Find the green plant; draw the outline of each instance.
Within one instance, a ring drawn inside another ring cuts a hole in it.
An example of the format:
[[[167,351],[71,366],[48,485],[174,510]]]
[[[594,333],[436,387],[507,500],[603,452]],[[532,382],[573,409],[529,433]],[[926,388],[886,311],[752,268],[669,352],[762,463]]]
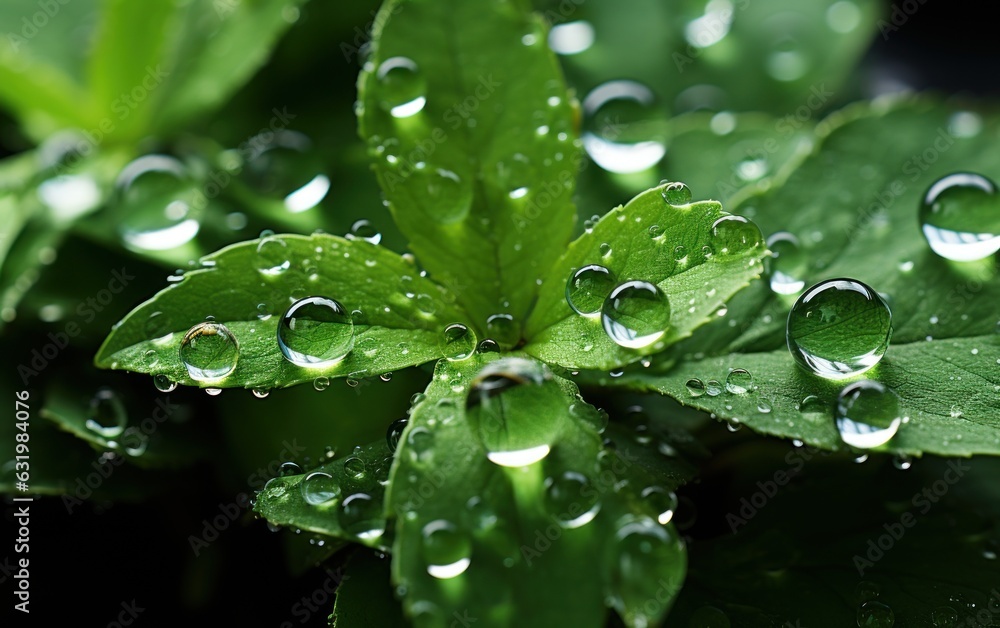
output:
[[[11,158],[0,176],[10,227],[2,289],[6,308],[30,297],[17,282],[72,230],[89,242],[125,247],[147,263],[179,267],[168,286],[117,322],[96,353],[96,366],[151,375],[161,393],[183,387],[251,389],[271,413],[322,416],[325,404],[271,392],[302,384],[324,391],[339,377],[355,388],[379,378],[413,388],[405,420],[384,406],[350,416],[339,447],[317,461],[290,451],[280,474],[260,486],[253,509],[271,524],[307,533],[313,544],[302,563],[324,561],[351,544],[375,549],[352,554],[331,618],[334,625],[606,625],[611,608],[627,625],[865,625],[945,625],[989,608],[1000,580],[995,564],[993,487],[956,461],[922,460],[925,476],[889,476],[885,465],[851,466],[850,458],[870,456],[909,467],[914,457],[1000,454],[997,419],[1000,371],[995,250],[964,263],[945,259],[928,246],[917,211],[930,183],[956,170],[994,174],[991,152],[1000,123],[990,111],[961,111],[924,96],[850,105],[817,124],[756,114],[692,113],[670,119],[645,107],[644,95],[581,105],[563,75],[599,84],[621,72],[613,49],[593,67],[559,66],[545,19],[520,0],[387,0],[378,16],[358,84],[357,122],[395,226],[413,253],[398,254],[380,242],[397,238],[359,220],[345,238],[324,232],[328,219],[268,190],[252,167],[263,151],[252,141],[235,153],[204,137],[182,137],[187,174],[178,177],[169,164],[148,169],[169,179],[130,188],[119,174],[145,135],[169,135],[196,112],[220,103],[266,53],[227,56],[261,33],[276,34],[294,3],[236,3],[213,39],[221,53],[191,57],[182,82],[114,127],[96,155],[43,174],[49,186],[93,177],[104,195],[117,175],[116,200],[99,212],[101,198],[61,222],[66,208],[44,208],[24,183],[27,159]],[[55,383],[47,393],[44,415],[70,434],[154,470],[205,456],[207,436],[173,421],[147,430],[129,421],[114,393],[99,393],[84,410],[67,383]],[[114,24],[135,24],[121,2],[95,55],[94,112],[141,77],[163,48],[190,44],[182,29],[127,34]],[[66,126],[90,127],[101,116],[75,110],[68,87],[42,112],[26,100],[21,127],[39,140]],[[981,198],[956,201],[958,223],[933,226],[997,238],[995,190]],[[161,225],[164,199],[199,213],[200,230],[176,247],[142,247],[135,238],[182,228],[187,215]],[[723,63],[664,87],[661,75],[638,76],[663,94],[715,79],[736,86],[743,81]],[[676,493],[700,474],[707,478],[703,508],[719,510],[702,533]],[[850,34],[815,73],[841,79],[865,35]],[[307,187],[319,170],[304,153],[270,165]],[[779,65],[775,91],[747,101],[786,109],[798,94]],[[712,482],[740,467],[737,506],[712,504]],[[254,227],[282,227],[253,239],[235,238],[225,223],[237,203]],[[76,460],[67,455],[51,478],[35,479],[37,492],[66,493]],[[612,164],[670,144],[663,182],[654,167]],[[854,280],[824,301],[795,298],[806,288],[840,276]],[[706,415],[742,432],[724,456]],[[902,502],[858,489],[887,479],[902,485]],[[154,39],[126,63],[100,64],[145,37]],[[637,37],[639,48],[652,56],[676,43]],[[745,436],[748,430],[797,442],[792,450]],[[609,212],[602,203],[625,190],[645,190]],[[264,429],[238,406],[223,421]],[[55,82],[2,91],[16,111],[19,95]],[[825,91],[812,89],[808,116],[826,105]],[[182,26],[186,12],[153,3]],[[870,4],[859,2],[857,21],[875,14]],[[612,174],[582,162],[580,133],[590,159]],[[749,33],[734,31],[751,50],[760,43]],[[211,91],[206,84],[225,75],[232,83]],[[26,383],[45,368],[19,372]],[[580,233],[574,223],[597,210]],[[195,556],[208,542],[192,536]]]

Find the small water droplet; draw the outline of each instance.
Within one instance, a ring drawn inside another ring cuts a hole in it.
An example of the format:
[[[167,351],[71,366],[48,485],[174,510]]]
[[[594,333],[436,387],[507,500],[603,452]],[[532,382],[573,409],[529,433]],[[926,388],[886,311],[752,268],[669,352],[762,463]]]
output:
[[[640,349],[652,345],[662,338],[670,326],[670,306],[666,296],[654,284],[643,281],[628,281],[616,287],[607,297],[602,307],[601,316],[602,325],[611,340],[622,347]]]
[[[893,628],[895,620],[893,611],[889,606],[878,601],[870,600],[860,605],[857,615],[857,623],[859,627],[866,628]]]
[[[403,418],[393,421],[388,428],[386,434],[386,441],[390,451],[395,452],[397,448],[399,440],[408,422],[407,418]]]
[[[319,471],[315,471],[306,476],[302,482],[300,490],[303,498],[306,502],[314,506],[322,505],[336,499],[340,494],[341,490],[335,479],[330,474]]]
[[[725,386],[727,391],[732,394],[742,395],[753,390],[753,377],[751,373],[745,369],[737,368],[730,372],[727,377]]]
[[[720,395],[723,389],[722,384],[717,380],[711,379],[706,382],[705,386],[705,390],[708,396],[714,397]]]
[[[427,566],[428,574],[439,579],[448,579],[457,577],[467,570],[471,562],[472,546],[471,541],[466,534],[459,530],[456,525],[446,520],[435,520],[425,525],[422,531],[423,541],[422,553]]]
[[[899,411],[899,400],[896,394],[879,382],[867,379],[847,385],[841,392],[837,401],[835,422],[842,441],[847,445],[860,449],[875,449],[883,447],[896,435],[902,421]]]
[[[622,174],[641,172],[655,166],[665,156],[666,117],[664,108],[657,106],[654,93],[643,84],[628,80],[615,80],[602,84],[591,91],[583,100],[584,124],[582,143],[589,157],[599,166],[607,171]]]
[[[475,352],[477,345],[477,340],[475,332],[462,323],[454,323],[447,326],[444,330],[442,338],[442,350],[445,357],[451,361],[458,361],[463,360],[471,356]]]
[[[758,227],[752,222],[741,216],[730,215],[719,218],[712,226],[712,232],[715,243],[714,250],[721,255],[732,255],[744,252],[759,247],[763,242],[763,237]]]
[[[376,76],[381,85],[382,107],[387,110],[393,117],[401,119],[411,117],[423,110],[426,104],[426,96],[427,90],[426,79],[416,63],[411,59],[404,57],[392,57],[382,62],[377,71]]]
[[[168,393],[174,391],[177,387],[177,383],[172,381],[166,374],[157,374],[153,376],[154,386],[161,392]]]
[[[383,235],[367,220],[362,219],[353,223],[347,237],[351,239],[363,240],[372,244],[380,244]]]
[[[355,337],[352,317],[338,301],[325,297],[313,296],[298,300],[283,314],[277,333],[278,343],[284,357],[290,362],[300,367],[317,368],[325,368],[340,362],[353,349]]]
[[[772,253],[772,257],[765,259],[766,271],[769,276],[770,286],[774,293],[784,295],[791,295],[798,294],[805,286],[805,278],[808,271],[808,259],[800,247],[798,239],[792,234],[785,232],[777,232],[767,239],[767,247]]]
[[[161,251],[177,248],[193,240],[200,230],[199,214],[205,203],[205,198],[183,163],[172,157],[161,155],[145,155],[126,165],[116,180],[114,209],[118,215],[119,230],[126,246],[132,250],[145,251]]]
[[[191,378],[199,382],[209,382],[221,379],[229,375],[236,369],[239,353],[239,347],[236,339],[224,324],[213,322],[203,322],[193,326],[183,337],[179,351],[180,358]]]
[[[125,431],[127,424],[127,413],[123,402],[116,392],[108,388],[101,388],[91,399],[86,427],[104,438],[116,438]]]
[[[691,191],[687,185],[681,182],[675,182],[661,181],[660,185],[663,186],[660,192],[662,197],[668,204],[677,206],[689,204],[692,199],[692,195]]]
[[[270,391],[268,388],[253,388],[252,393],[256,398],[260,399],[264,399],[269,395]]]
[[[565,292],[567,303],[577,313],[584,316],[596,316],[600,315],[603,303],[615,286],[617,279],[614,273],[603,266],[592,264],[583,267],[573,272],[568,279]]]
[[[924,236],[935,253],[944,258],[955,261],[974,261],[990,256],[1000,250],[1000,196],[993,181],[981,175],[973,173],[954,173],[939,179],[931,185],[925,194],[920,207],[919,216]]]

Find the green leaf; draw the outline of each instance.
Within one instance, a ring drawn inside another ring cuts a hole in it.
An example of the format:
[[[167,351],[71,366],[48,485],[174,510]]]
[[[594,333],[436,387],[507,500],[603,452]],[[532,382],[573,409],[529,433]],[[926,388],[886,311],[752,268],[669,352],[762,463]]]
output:
[[[996,503],[993,491],[967,491],[974,482],[990,484],[997,470],[995,460],[954,461],[930,459],[918,461],[904,474],[888,463],[855,465],[846,460],[823,459],[823,452],[808,447],[785,452],[784,460],[724,493],[714,491],[715,517],[725,517],[727,533],[691,545],[689,578],[668,621],[669,625],[706,625],[709,617],[725,615],[731,625],[740,627],[889,625],[929,627],[942,624],[931,617],[950,608],[958,620],[951,625],[995,625],[1000,582],[1000,566],[995,558]],[[861,623],[863,602],[870,600],[890,607],[896,623]],[[766,495],[760,486],[770,485]]]
[[[487,317],[501,312],[512,315],[519,329],[537,290],[535,281],[553,262],[572,232],[574,211],[571,201],[577,167],[572,105],[555,58],[546,45],[546,29],[539,19],[520,9],[520,3],[455,0],[393,0],[385,4],[377,19],[372,55],[359,81],[361,135],[367,140],[380,183],[398,225],[423,265],[446,285],[454,289],[482,330]]]
[[[571,382],[548,374],[543,365],[518,358],[497,359],[497,354],[480,354],[461,362],[440,361],[425,396],[413,410],[396,452],[387,504],[397,523],[393,559],[393,583],[405,588],[404,608],[417,626],[447,626],[457,611],[491,626],[604,626],[605,599],[633,626],[657,621],[669,606],[684,573],[684,551],[672,527],[655,522],[667,517],[639,492],[650,486],[662,497],[692,471],[675,457],[633,455],[623,433],[612,432],[624,445],[606,451],[601,444],[599,411],[582,401]],[[467,407],[466,394],[476,400],[484,382],[501,383],[509,376],[507,383]],[[633,541],[647,540],[649,554],[636,553]],[[516,446],[527,447],[509,456],[500,456]],[[493,420],[503,421],[503,431],[493,429]],[[537,417],[534,425],[521,419]],[[541,447],[549,449],[537,459]]]
[[[273,236],[230,246],[202,260],[202,267],[185,274],[183,278],[131,312],[110,334],[95,358],[97,366],[166,375],[171,381],[198,386],[181,360],[179,350],[187,330],[211,316],[228,328],[240,346],[235,370],[223,380],[200,385],[212,387],[276,388],[331,377],[349,376],[355,379],[380,374],[441,358],[444,327],[465,317],[450,301],[449,293],[424,277],[405,259],[383,248],[361,240],[350,240],[325,234],[307,236],[290,235]],[[341,302],[346,312],[361,311],[353,316],[353,348],[341,362],[321,368],[302,368],[284,358],[276,339],[280,319],[293,302],[308,296],[323,296]]]
[[[399,603],[393,595],[390,580],[390,561],[386,558],[380,558],[368,552],[360,551],[353,555],[347,565],[342,584],[338,587],[335,604],[330,625],[339,628],[363,628],[376,626],[397,627],[408,625],[404,617]]]
[[[103,389],[92,395],[73,390],[61,380],[52,384],[47,392],[45,404],[39,415],[86,442],[98,450],[111,451],[137,466],[151,468],[188,466],[200,459],[206,458],[210,450],[204,438],[205,434],[177,424],[179,418],[188,411],[166,395],[153,401],[147,397],[148,406],[141,412],[139,400],[111,389]],[[94,419],[105,421],[109,431],[102,433]]]
[[[385,441],[380,440],[354,450],[351,454],[322,465],[304,474],[273,478],[258,495],[254,507],[256,512],[273,524],[292,527],[385,550],[393,540],[386,535],[386,517],[383,510],[385,489],[393,457]]]
[[[658,351],[689,335],[694,329],[707,322],[728,299],[762,271],[763,242],[752,222],[744,226],[750,235],[745,244],[727,244],[713,233],[713,225],[726,214],[718,203],[709,201],[674,206],[664,200],[665,185],[647,191],[605,215],[592,229],[573,242],[544,278],[538,302],[528,322],[527,333],[530,341],[525,350],[538,358],[570,368],[615,368],[639,360],[643,355]],[[616,345],[605,332],[600,317],[579,316],[570,307],[566,298],[567,281],[575,270],[591,264],[600,264],[613,272],[619,281],[642,280],[656,284],[670,303],[670,327],[661,339],[643,349],[629,349]],[[726,253],[721,250],[728,246],[734,249]]]
[[[787,231],[797,236],[809,261],[805,285],[836,277],[856,278],[889,297],[893,327],[892,341],[881,363],[863,377],[882,381],[900,396],[900,412],[911,419],[888,445],[891,451],[953,455],[1000,454],[998,400],[1000,345],[995,304],[1000,300],[1000,281],[993,261],[954,263],[934,255],[922,235],[916,212],[926,190],[937,178],[956,171],[997,172],[989,147],[1000,130],[1000,119],[994,114],[955,111],[931,100],[909,99],[899,102],[852,107],[822,123],[819,147],[779,188],[746,199],[742,206],[766,232]],[[635,375],[635,387],[659,391],[725,419],[737,420],[756,430],[831,448],[840,446],[832,422],[832,405],[840,387],[799,370],[785,347],[785,326],[791,299],[773,294],[763,281],[735,297],[725,320],[720,320],[675,349],[680,363],[665,376]],[[691,398],[683,386],[689,377],[723,381],[732,368],[745,368],[754,375],[756,391],[744,396],[726,394]],[[819,396],[819,405],[808,403],[804,413],[798,407],[808,394]],[[758,412],[758,400],[771,406],[771,412]],[[631,387],[629,374],[620,384]]]

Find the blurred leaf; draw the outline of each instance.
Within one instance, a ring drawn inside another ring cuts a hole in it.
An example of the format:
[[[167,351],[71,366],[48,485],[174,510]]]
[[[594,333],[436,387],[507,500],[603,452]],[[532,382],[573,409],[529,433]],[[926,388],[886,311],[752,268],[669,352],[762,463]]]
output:
[[[390,561],[384,557],[380,558],[368,552],[358,551],[351,558],[347,565],[344,579],[337,591],[336,601],[330,623],[334,628],[364,628],[376,626],[397,627],[409,625],[403,616],[399,602],[393,595],[390,580]]]
[[[212,387],[277,388],[314,381],[319,377],[367,377],[430,361],[443,355],[444,327],[465,317],[448,301],[449,293],[421,275],[417,269],[395,253],[361,240],[350,240],[321,233],[308,237],[292,235],[274,236],[230,246],[204,259],[199,269],[186,273],[180,282],[164,290],[129,314],[106,340],[94,361],[102,368],[120,368],[143,373],[164,374],[173,382]],[[342,361],[315,368],[297,366],[284,357],[276,339],[279,323],[290,304],[310,295],[336,299],[353,318],[353,332],[329,336],[330,325],[311,337],[301,336],[311,345],[331,345],[349,334],[352,348]],[[205,382],[194,381],[178,352],[189,329],[210,315],[228,328],[238,344],[236,368],[221,381]]]
[[[537,288],[535,280],[550,266],[571,234],[574,211],[570,200],[576,177],[577,162],[573,136],[573,108],[554,57],[545,45],[546,30],[540,21],[513,3],[452,0],[393,0],[385,4],[378,18],[371,58],[360,78],[360,129],[375,160],[375,170],[398,225],[423,265],[459,296],[482,331],[487,317],[503,312],[512,315],[516,329],[507,334],[514,345]]]
[[[667,202],[663,194],[669,194],[669,186],[660,186],[640,194],[626,205],[610,211],[588,232],[573,242],[544,278],[538,303],[533,311],[526,330],[530,341],[525,350],[538,358],[570,368],[615,368],[637,361],[644,355],[662,350],[707,322],[728,299],[762,271],[763,242],[757,227],[748,222],[724,221],[717,236],[714,224],[727,215],[716,202]],[[618,281],[642,280],[657,285],[669,302],[670,324],[661,338],[638,350],[617,345],[602,326],[604,316],[579,316],[567,302],[567,283],[574,271],[594,264],[606,267]],[[731,226],[738,232],[728,233]]]

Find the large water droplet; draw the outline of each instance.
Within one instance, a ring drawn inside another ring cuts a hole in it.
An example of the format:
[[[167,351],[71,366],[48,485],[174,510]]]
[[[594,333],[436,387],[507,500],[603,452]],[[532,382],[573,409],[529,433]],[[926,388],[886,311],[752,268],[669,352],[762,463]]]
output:
[[[856,280],[841,278],[824,281],[811,287],[800,296],[789,312],[786,330],[787,345],[797,363],[804,369],[825,378],[837,380],[863,373],[877,364],[887,349],[892,332],[890,308],[871,287]]]
[[[108,388],[101,388],[92,398],[86,423],[86,427],[97,434],[105,438],[115,438],[122,434],[127,424],[127,413],[123,402],[116,392]]]
[[[505,358],[492,363],[483,368],[472,381],[466,402],[466,415],[473,429],[478,434],[491,461],[502,466],[517,467],[529,465],[547,456],[559,430],[559,417],[565,409],[561,394],[547,367],[540,363],[522,358]]]
[[[349,534],[353,534],[359,538],[369,540],[377,538],[384,533],[386,523],[382,516],[382,505],[380,501],[374,499],[369,493],[359,492],[347,497],[342,501],[338,517],[342,529]]]
[[[666,153],[665,134],[666,119],[665,110],[657,105],[653,92],[646,86],[630,80],[617,80],[608,82],[596,88],[587,95],[583,102],[585,120],[582,140],[585,150],[592,160],[605,170],[616,173],[634,173],[648,169],[657,164]]]
[[[390,451],[395,452],[397,448],[399,440],[408,422],[407,418],[401,418],[392,422],[388,428],[386,434],[386,440]]]
[[[763,242],[763,237],[757,225],[741,216],[730,215],[722,217],[715,221],[712,227],[714,242],[713,249],[721,256],[737,254],[759,247]]]
[[[519,331],[518,326],[511,314],[505,313],[498,313],[488,317],[486,323],[486,332],[489,338],[493,339],[498,342],[501,346],[512,347],[518,343]]]
[[[447,326],[444,330],[442,337],[442,350],[444,355],[448,360],[455,361],[463,360],[471,356],[475,352],[477,345],[477,338],[475,332],[462,323],[454,323]]]
[[[618,286],[608,295],[602,307],[601,320],[606,333],[616,344],[627,348],[638,349],[650,346],[661,339],[670,326],[670,306],[666,296],[654,284],[643,281],[629,281]]]
[[[273,276],[281,274],[291,266],[287,242],[278,236],[266,235],[258,241],[256,265],[259,271],[264,275]]]
[[[585,475],[574,471],[568,471],[558,476],[547,478],[545,482],[545,501],[546,509],[557,521],[563,528],[578,528],[592,521],[600,509],[599,492]]]
[[[123,240],[130,249],[144,251],[157,251],[173,249],[190,242],[200,230],[198,215],[205,201],[195,182],[189,177],[186,167],[179,160],[163,155],[147,155],[137,159],[126,166],[117,178],[115,196],[119,228]]]
[[[837,400],[835,422],[841,438],[845,444],[860,449],[876,449],[884,446],[896,435],[902,422],[899,410],[899,402],[897,394],[879,382],[868,380],[864,380],[847,385],[839,395]]]
[[[683,546],[668,528],[647,517],[625,519],[615,534],[615,555],[618,559],[613,563],[611,578],[612,603],[631,626],[646,626],[672,602],[682,583],[685,561]]]
[[[247,158],[240,175],[243,181],[257,193],[282,202],[289,213],[300,213],[316,207],[328,194],[331,184],[327,175],[323,172],[324,166],[308,137],[300,133],[287,130],[280,130],[273,133],[268,131],[252,138],[247,142]]]
[[[301,493],[304,500],[311,505],[319,505],[327,503],[339,497],[341,491],[340,487],[334,478],[330,474],[323,472],[317,471],[311,473],[305,477],[300,486]]]
[[[767,258],[765,264],[772,291],[778,294],[787,295],[794,295],[802,291],[805,286],[805,279],[808,268],[808,261],[806,256],[799,246],[799,241],[793,234],[785,232],[778,232],[769,237],[767,241],[767,247],[772,253],[773,257]]]
[[[664,181],[660,184],[664,186],[661,190],[661,195],[666,202],[672,205],[681,205],[690,204],[693,195],[687,185],[681,182],[670,182]]]
[[[705,394],[706,390],[706,385],[701,379],[695,378],[690,378],[685,385],[687,390],[691,397],[699,397]]]
[[[731,371],[727,377],[725,385],[726,389],[729,393],[741,395],[753,390],[753,377],[751,373],[745,369],[739,368]]]
[[[239,347],[236,338],[224,324],[213,322],[204,322],[195,325],[184,335],[179,351],[181,360],[185,366],[191,378],[199,382],[208,382],[224,378],[235,370],[239,354]]]
[[[173,381],[165,374],[157,374],[153,376],[154,385],[160,392],[169,393],[176,389],[177,383]]]
[[[988,257],[1000,250],[1000,196],[993,181],[981,175],[973,173],[955,173],[944,177],[932,184],[925,194],[920,207],[919,217],[924,235],[933,251],[942,257],[956,261],[972,261]]]
[[[354,327],[352,318],[343,305],[333,299],[317,296],[297,300],[284,314],[277,330],[278,344],[285,358],[298,366],[314,368],[323,368],[331,366],[344,358],[354,347]]]
[[[411,59],[404,57],[392,57],[382,62],[377,71],[376,76],[381,86],[381,106],[389,112],[394,118],[408,118],[420,112],[426,104],[426,96],[427,90],[426,79],[416,63]]]
[[[456,577],[466,571],[470,565],[472,548],[471,540],[452,523],[445,520],[436,520],[425,525],[423,529],[423,555],[427,565],[428,574],[439,579],[448,579]]]
[[[589,316],[599,315],[604,301],[614,288],[617,280],[615,274],[603,266],[592,264],[583,267],[572,273],[567,282],[565,294],[569,306],[580,315]]]

